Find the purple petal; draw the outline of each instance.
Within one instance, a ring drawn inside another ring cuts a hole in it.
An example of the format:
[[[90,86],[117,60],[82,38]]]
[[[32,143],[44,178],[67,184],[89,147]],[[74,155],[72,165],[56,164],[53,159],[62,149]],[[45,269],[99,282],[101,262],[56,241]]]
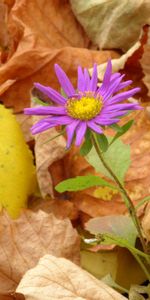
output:
[[[26,108],[24,109],[24,113],[28,115],[48,115],[52,114],[61,115],[66,115],[66,111],[65,107],[61,107],[49,106],[39,106],[41,107],[30,108]]]
[[[121,76],[115,80],[111,83],[110,84],[110,85],[106,93],[103,94],[103,97],[105,101],[104,102],[108,100],[108,99],[112,94],[116,92],[117,88],[120,84],[121,81],[124,76],[123,74],[122,76]]]
[[[72,123],[66,126],[67,138],[67,149],[70,148],[70,144],[71,145],[75,130],[80,121],[78,120],[74,120]]]
[[[130,91],[123,92],[119,94],[116,95],[110,99],[107,103],[109,103],[109,105],[112,104],[120,102],[127,99],[140,91],[140,88],[136,88],[129,90]]]
[[[98,92],[102,94],[102,96],[104,92],[107,91],[107,90],[109,86],[110,81],[112,73],[112,64],[110,59],[108,62],[104,76],[103,82],[101,86],[98,90]]]
[[[53,89],[49,87],[41,85],[40,83],[34,83],[34,86],[38,89],[43,93],[48,96],[51,100],[58,104],[64,104],[66,101],[66,99],[56,91]]]
[[[112,81],[116,79],[122,75],[119,73],[113,73],[111,76],[110,81]]]
[[[113,112],[109,111],[111,112],[108,111],[107,113],[101,113],[102,117],[102,118],[106,118],[109,119],[107,118],[119,117],[124,115],[129,112],[128,111],[127,109],[127,111],[123,110],[124,111],[117,111]]]
[[[88,70],[85,68],[84,71],[84,76],[85,82],[84,91],[89,91],[90,78]]]
[[[97,87],[98,78],[97,71],[97,64],[94,64],[93,72],[91,80],[89,86],[89,91],[96,91]]]
[[[118,118],[114,119],[104,118],[104,119],[101,117],[97,118],[99,117],[95,118],[96,120],[95,121],[97,124],[105,126],[106,125],[110,125],[116,123],[120,121],[120,119],[116,119]]]
[[[66,74],[59,65],[55,64],[55,71],[60,84],[62,87],[64,91],[67,95],[68,96],[72,96],[70,95],[75,94],[75,90],[67,75]]]
[[[133,81],[131,80],[127,80],[129,81],[125,81],[121,83],[120,84],[116,90],[116,92],[122,89],[127,87],[127,86],[131,85]]]
[[[96,125],[94,121],[88,121],[87,123],[88,127],[92,129],[94,131],[100,134],[102,133],[102,131],[100,127]]]
[[[78,86],[77,84],[78,91],[84,92],[85,82],[85,80],[83,72],[81,67],[79,65],[78,70]]]
[[[103,113],[108,112],[110,112],[122,110],[142,109],[142,107],[141,107],[136,103],[126,103],[124,104],[118,104],[110,105],[105,107],[104,106]]]
[[[45,122],[41,123],[43,122],[39,122],[37,123],[31,127],[31,132],[33,135],[39,133],[40,133],[49,129],[50,128],[54,127],[56,125],[54,124],[50,124]]]
[[[76,140],[75,144],[76,146],[80,146],[80,143],[81,145],[83,139],[86,132],[87,127],[87,123],[83,121],[81,121],[78,126],[76,130]]]

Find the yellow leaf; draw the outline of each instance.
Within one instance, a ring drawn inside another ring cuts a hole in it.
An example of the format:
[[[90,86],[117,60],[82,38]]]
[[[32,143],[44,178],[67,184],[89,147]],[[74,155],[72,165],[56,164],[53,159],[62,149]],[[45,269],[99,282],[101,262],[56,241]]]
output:
[[[8,212],[11,217],[14,218],[18,217],[21,209],[26,207],[27,200],[29,195],[34,192],[36,184],[35,173],[35,168],[33,164],[33,159],[32,154],[25,142],[22,132],[19,125],[16,120],[14,115],[7,109],[2,105],[0,105],[0,122],[1,126],[0,135],[0,206],[5,208]]]

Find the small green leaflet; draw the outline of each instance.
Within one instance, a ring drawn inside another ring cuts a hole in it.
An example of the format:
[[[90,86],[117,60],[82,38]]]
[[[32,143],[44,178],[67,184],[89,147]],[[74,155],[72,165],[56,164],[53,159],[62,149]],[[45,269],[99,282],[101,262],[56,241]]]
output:
[[[96,134],[97,140],[97,141],[102,152],[106,152],[109,146],[109,143],[106,136],[103,134]]]
[[[93,145],[92,144],[91,138],[91,134],[90,130],[87,130],[85,137],[85,140],[81,148],[80,149],[80,155],[83,156],[87,155],[90,151]]]
[[[113,189],[117,189],[117,188],[98,176],[90,175],[86,175],[88,176],[76,176],[78,177],[68,179],[63,181],[57,185],[55,186],[55,190],[61,193],[67,191],[77,191],[84,190],[84,189],[96,186],[107,186]]]
[[[121,140],[117,139],[112,145],[110,145],[106,152],[103,153],[103,156],[107,163],[113,171],[118,178],[119,178],[122,183],[124,179],[124,177],[129,167],[131,161],[130,158],[130,146],[123,143]],[[100,172],[107,177],[113,180],[111,176],[105,168],[100,160],[94,147],[93,147],[86,157],[85,157],[90,164],[94,167],[97,172]],[[109,142],[111,143],[112,139],[112,137],[107,137]]]
[[[134,120],[131,120],[129,121],[124,125],[122,127],[118,126],[120,125],[114,124],[111,126],[113,129],[117,131],[116,135],[115,135],[110,144],[110,146],[113,142],[114,144],[114,141],[124,134],[130,129],[134,122]]]
[[[43,101],[37,97],[32,97],[32,102],[43,106],[47,106],[50,104],[48,103]]]

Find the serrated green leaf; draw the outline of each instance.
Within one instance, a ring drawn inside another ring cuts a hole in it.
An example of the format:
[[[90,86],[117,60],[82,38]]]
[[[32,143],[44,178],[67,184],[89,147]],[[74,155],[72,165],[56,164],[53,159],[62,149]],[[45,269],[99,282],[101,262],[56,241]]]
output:
[[[113,189],[117,189],[117,188],[98,176],[90,175],[86,175],[88,176],[76,176],[78,177],[68,179],[63,181],[56,186],[55,187],[56,191],[60,192],[61,193],[67,191],[78,191],[95,186],[108,186]]]
[[[103,152],[103,156],[107,163],[114,172],[121,182],[123,182],[124,178],[125,175],[129,167],[131,161],[130,160],[130,146],[123,143],[121,140],[117,139],[108,149],[104,154]],[[94,167],[96,171],[100,172],[110,179],[114,180],[112,177],[103,165],[94,147],[93,147],[86,157],[85,157],[90,164]],[[109,137],[108,140],[111,143],[112,138]]]

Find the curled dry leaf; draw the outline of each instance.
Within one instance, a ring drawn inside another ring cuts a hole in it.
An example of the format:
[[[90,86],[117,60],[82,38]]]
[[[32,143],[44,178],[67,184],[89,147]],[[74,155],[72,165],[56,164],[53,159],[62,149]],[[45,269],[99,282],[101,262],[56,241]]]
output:
[[[46,254],[50,254],[67,258],[78,264],[79,262],[79,254],[80,244],[77,232],[72,226],[68,219],[62,220],[56,219],[53,214],[48,214],[41,211],[34,213],[30,211],[25,211],[20,217],[20,218],[14,221],[5,214],[0,216],[0,287],[0,291],[7,292],[13,292],[20,280],[27,270],[35,266],[38,262],[39,258]]]
[[[122,69],[123,69],[129,57],[130,57],[134,54],[136,50],[140,48],[141,45],[139,41],[135,43],[125,54],[121,55],[121,57],[113,59],[112,60],[112,66],[113,72],[117,72]],[[106,69],[107,63],[103,63],[98,66],[98,76],[101,81],[102,81],[104,74]],[[92,68],[89,70],[92,75],[93,69],[93,68]]]
[[[27,300],[35,299],[36,300],[42,300],[58,299],[65,300],[75,299],[106,300],[125,300],[125,298],[104,283],[100,281],[93,277],[93,276],[67,260],[62,258],[57,258],[51,255],[47,255],[40,259],[38,264],[35,268],[28,271],[23,278],[18,286],[17,291],[24,294]]]
[[[137,1],[130,0],[126,0],[122,1],[118,0],[112,1],[103,0],[91,1],[93,0],[87,1],[80,0],[78,1],[74,0],[70,0],[72,7],[73,11],[77,18],[84,28],[90,39],[102,49],[110,49],[119,48],[126,51],[133,46],[133,45],[139,38],[141,31],[143,25],[149,22],[150,9],[150,5],[149,1],[145,0],[135,0]]]
[[[1,66],[0,73],[0,85],[6,86],[5,82],[9,80],[15,80],[15,82],[9,86],[7,85],[7,89],[4,93],[4,88],[0,89],[1,100],[8,106],[13,106],[15,111],[19,112],[26,106],[30,106],[30,90],[33,85],[33,82],[39,82],[42,84],[49,85],[54,88],[58,88],[58,83],[54,74],[53,67],[55,62],[59,63],[69,75],[73,82],[76,82],[76,72],[78,64],[91,67],[94,61],[100,64],[106,61],[110,57],[114,58],[120,56],[114,51],[100,51],[88,50],[89,41],[81,26],[76,20],[72,12],[69,2],[65,0],[59,0],[55,1],[49,0],[37,0],[33,1],[23,0],[22,1],[16,0],[10,10],[8,21],[9,32],[11,37],[13,40],[13,48],[14,50],[7,61]]]

